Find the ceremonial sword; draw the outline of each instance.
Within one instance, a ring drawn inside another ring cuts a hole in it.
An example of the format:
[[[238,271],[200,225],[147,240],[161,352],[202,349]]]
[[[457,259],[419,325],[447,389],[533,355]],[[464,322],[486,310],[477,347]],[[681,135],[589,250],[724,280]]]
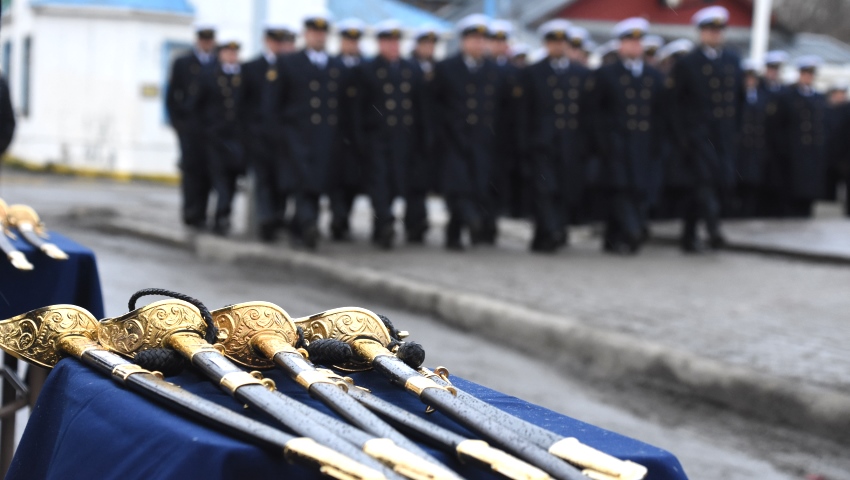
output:
[[[15,237],[9,229],[9,222],[7,216],[8,205],[0,198],[0,248],[5,254],[11,263],[16,269],[23,270],[33,270],[33,266],[22,252],[16,249],[9,239],[10,238],[14,239]]]
[[[471,460],[484,465],[509,478],[517,480],[541,480],[549,478],[545,472],[490,446],[481,440],[470,440],[410,414],[401,408],[381,400],[354,386],[350,378],[340,377],[331,371],[317,368],[304,357],[306,351],[294,348],[298,334],[294,323],[288,314],[277,305],[265,302],[249,302],[229,306],[211,312],[225,355],[236,363],[252,368],[271,368],[276,364],[298,383],[354,425],[377,436],[390,439],[403,448],[426,458],[431,459],[422,449],[381,419],[368,408],[381,401],[382,409],[375,411],[394,420],[404,419],[403,424],[464,461]],[[361,405],[368,398],[375,399],[372,404]],[[330,425],[323,419],[323,425]]]
[[[97,371],[110,376],[114,381],[159,403],[197,419],[206,421],[219,429],[267,449],[281,451],[288,461],[316,468],[324,475],[341,480],[380,480],[385,478],[382,474],[308,438],[298,438],[241,415],[165,381],[159,372],[151,372],[106,350],[97,342],[98,323],[93,315],[85,309],[72,305],[55,305],[34,310],[0,322],[0,350],[37,366],[52,368],[58,361],[67,356],[76,358]]]
[[[203,339],[207,326],[197,307],[181,300],[162,300],[137,309],[122,316],[103,320],[99,326],[99,342],[111,350],[131,357],[142,351],[160,348],[170,348],[181,354],[208,377],[236,399],[267,414],[299,435],[307,436],[364,464],[380,470],[388,477],[395,478],[399,475],[419,474],[408,478],[422,479],[451,478],[443,474],[445,469],[423,467],[422,462],[415,464],[403,463],[410,457],[399,454],[396,446],[383,442],[369,445],[369,449],[359,450],[347,440],[335,434],[309,416],[300,415],[294,409],[301,411],[307,407],[279,392],[274,392],[274,382],[263,378],[259,372],[245,372],[223,355],[223,347],[218,344],[214,346]]]
[[[393,382],[418,396],[425,404],[435,407],[459,423],[490,440],[519,458],[543,470],[554,478],[564,480],[587,480],[580,471],[514,432],[505,427],[492,416],[486,415],[455,398],[456,388],[445,387],[421,375],[398,358],[385,347],[392,339],[387,329],[375,313],[359,308],[344,308],[332,310],[294,321],[303,329],[306,338],[312,342],[319,339],[329,339],[350,344],[357,358],[335,366],[342,369],[356,370],[371,367],[381,372]]]
[[[66,260],[70,257],[60,249],[54,244],[44,240],[47,236],[46,230],[38,215],[33,208],[25,205],[10,205],[7,210],[8,221],[11,226],[17,228],[26,241],[50,257],[57,260]]]

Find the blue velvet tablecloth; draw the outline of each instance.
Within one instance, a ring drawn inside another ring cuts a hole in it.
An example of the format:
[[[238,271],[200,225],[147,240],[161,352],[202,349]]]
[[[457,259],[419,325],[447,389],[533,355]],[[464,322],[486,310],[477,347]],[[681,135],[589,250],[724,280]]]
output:
[[[265,451],[173,413],[169,410],[125,389],[73,359],[64,359],[50,374],[31,416],[7,477],[12,480],[63,479],[211,479],[320,478],[316,472],[288,464],[276,453]],[[455,385],[508,412],[564,435],[575,436],[585,443],[618,457],[635,461],[649,468],[648,480],[687,479],[682,467],[672,454],[641,442],[593,426],[458,378],[452,378]],[[352,376],[357,383],[370,389],[378,396],[464,435],[473,436],[438,412],[426,415],[424,405],[415,397],[390,383],[376,372],[367,372]],[[259,412],[245,407],[192,370],[167,379],[188,390],[253,418],[269,423]],[[299,386],[277,371],[268,371],[265,376],[274,380],[281,391],[329,413],[328,409],[313,399]],[[430,451],[466,478],[482,479],[499,477],[478,468],[461,465],[446,453]]]
[[[70,259],[62,261],[50,258],[24,241],[20,236],[12,242],[18,250],[22,251],[34,266],[32,271],[23,271],[15,269],[0,251],[0,319],[6,319],[44,306],[67,303],[73,304],[87,309],[98,318],[104,318],[104,309],[95,256],[91,250],[57,233],[50,232],[48,241],[52,242],[69,255]]]

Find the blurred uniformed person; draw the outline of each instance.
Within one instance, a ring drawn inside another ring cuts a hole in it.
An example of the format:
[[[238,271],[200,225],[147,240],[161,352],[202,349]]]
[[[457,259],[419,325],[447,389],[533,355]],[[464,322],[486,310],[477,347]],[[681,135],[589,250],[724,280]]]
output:
[[[671,88],[667,88],[664,93],[667,107],[663,120],[665,124],[662,135],[663,188],[661,200],[656,208],[656,217],[661,218],[683,218],[685,209],[690,208],[694,179],[693,169],[687,159],[687,149],[682,140],[676,133],[675,123],[678,116],[675,112],[676,106],[673,102],[675,91]],[[665,77],[665,86],[671,86],[667,80],[677,62],[694,48],[694,43],[687,39],[676,39],[663,46],[657,53],[660,70]]]
[[[453,250],[463,250],[461,238],[464,229],[468,230],[473,244],[485,242],[495,238],[495,231],[485,233],[485,229],[494,226],[498,207],[491,202],[490,187],[495,178],[494,161],[496,142],[494,127],[504,93],[498,67],[485,56],[486,50],[488,20],[486,16],[475,14],[463,18],[457,25],[462,52],[436,64],[432,84],[433,98],[436,109],[435,124],[439,131],[439,144],[441,148],[440,184],[450,211],[450,218],[446,233],[446,247]]]
[[[684,209],[684,222],[680,246],[686,253],[702,250],[697,230],[700,219],[705,222],[711,248],[721,248],[725,243],[720,224],[721,202],[734,186],[737,146],[743,91],[740,58],[724,46],[724,35],[729,15],[725,7],[713,6],[699,10],[692,18],[699,30],[700,43],[694,50],[677,62],[670,78],[672,87],[675,91],[673,101],[677,117],[673,124],[680,140],[687,150],[685,157],[692,169],[694,184],[692,195]]]
[[[362,67],[364,129],[367,147],[367,164],[365,182],[374,210],[373,243],[386,250],[393,246],[395,231],[392,209],[393,201],[399,197],[406,197],[417,190],[410,188],[420,174],[419,164],[423,159],[416,153],[421,145],[423,131],[421,109],[423,82],[422,74],[412,62],[400,57],[400,45],[402,34],[402,26],[397,20],[387,20],[375,25],[375,31],[378,41],[378,55]],[[417,208],[424,200],[417,198],[412,200],[405,215],[405,224],[409,234],[418,235],[427,223],[426,213]]]
[[[618,59],[618,53],[619,43],[617,39],[612,39],[600,45],[595,52],[599,55],[601,61],[601,65],[606,65],[611,63],[615,63]]]
[[[822,62],[819,56],[809,55],[797,59],[796,63],[799,70],[799,78],[796,84],[789,87],[777,98],[776,108],[768,110],[768,121],[773,133],[772,138],[774,156],[780,168],[782,185],[782,215],[792,217],[809,217],[812,213],[813,202],[823,195],[824,180],[827,160],[826,155],[826,138],[827,134],[826,115],[827,103],[824,95],[813,90],[816,71]]]
[[[586,67],[588,66],[589,56],[589,51],[585,48],[586,44],[590,39],[590,35],[587,29],[577,26],[571,26],[568,32],[568,39],[569,43],[568,56],[571,61],[574,61]]]
[[[340,100],[348,87],[343,81],[343,65],[341,60],[329,56],[325,50],[326,41],[330,21],[326,14],[316,14],[305,17],[304,30],[305,49],[281,58],[281,63],[277,111],[282,125],[282,131],[296,175],[295,189],[296,211],[292,226],[294,243],[310,249],[316,249],[320,237],[318,224],[320,196],[329,191],[332,181],[332,169],[339,145],[337,139],[340,117]]]
[[[646,35],[643,40],[644,57],[644,61],[652,67],[658,67],[658,51],[664,46],[664,42],[663,38],[657,35]]]
[[[415,154],[418,158],[415,163],[417,167],[417,175],[409,176],[405,201],[406,207],[405,219],[406,239],[408,243],[419,244],[423,243],[429,226],[427,215],[427,194],[437,189],[439,170],[438,154],[436,145],[437,133],[436,117],[438,113],[433,100],[433,92],[431,85],[434,75],[435,59],[434,55],[440,32],[435,25],[427,24],[417,29],[414,39],[415,43],[410,59],[414,67],[419,70],[423,83],[420,95],[421,99],[420,110],[421,122],[419,126],[421,143],[419,150]]]
[[[568,243],[567,228],[577,211],[584,190],[585,163],[589,133],[593,130],[588,119],[589,111],[587,90],[590,86],[588,69],[567,57],[569,49],[568,39],[569,21],[555,18],[541,25],[539,32],[547,51],[547,57],[526,68],[521,74],[526,110],[522,117],[524,135],[523,148],[527,148],[527,157],[532,165],[535,199],[534,211],[535,231],[530,250],[537,252],[553,252]]]
[[[13,139],[16,126],[15,114],[12,106],[9,88],[4,76],[0,75],[0,158],[6,152]]]
[[[492,202],[498,209],[499,214],[506,214],[512,217],[521,217],[528,213],[528,205],[523,205],[523,195],[528,175],[522,171],[523,164],[518,147],[518,112],[522,106],[523,96],[518,76],[520,71],[511,61],[511,48],[509,42],[513,33],[513,27],[510,21],[499,19],[490,21],[488,32],[491,56],[497,67],[504,88],[509,94],[496,121],[496,143],[495,170],[496,176],[491,187]],[[486,224],[482,233],[483,243],[494,244],[496,239],[496,218],[492,217],[492,224]]]
[[[784,90],[785,86],[782,81],[781,76],[781,71],[784,64],[788,61],[789,57],[786,51],[776,50],[765,53],[765,71],[763,79],[763,87],[769,94],[776,94],[780,93]]]
[[[242,104],[243,82],[239,58],[240,42],[233,37],[225,37],[218,47],[218,62],[212,72],[203,76],[199,93],[197,99],[198,109],[202,116],[206,147],[209,154],[212,185],[217,197],[213,230],[217,235],[227,235],[230,230],[230,217],[238,177],[245,173],[246,161],[244,146],[245,113]]]
[[[826,93],[827,109],[826,115],[827,141],[827,162],[823,200],[833,202],[838,201],[838,186],[844,182],[844,176],[840,162],[836,161],[838,148],[841,142],[840,138],[847,131],[842,129],[843,118],[846,113],[847,93],[848,85],[842,82],[830,84]]]
[[[349,18],[340,21],[335,24],[340,36],[340,50],[338,58],[343,65],[341,82],[349,86],[340,99],[340,130],[337,139],[339,144],[337,148],[338,154],[334,160],[330,189],[328,193],[331,212],[331,233],[334,240],[348,240],[350,236],[350,216],[354,201],[357,195],[362,192],[362,169],[364,161],[363,142],[361,138],[362,122],[360,82],[361,67],[363,62],[360,41],[367,25],[361,20],[356,18]]]
[[[242,104],[246,121],[246,150],[255,180],[255,201],[260,240],[272,242],[276,237],[278,229],[284,225],[288,197],[294,187],[294,178],[292,170],[286,161],[284,147],[279,135],[280,127],[273,108],[277,104],[274,96],[278,93],[279,65],[280,56],[295,51],[295,30],[281,23],[267,22],[264,29],[264,50],[256,59],[245,63],[242,68],[243,86]]]
[[[764,182],[764,175],[767,147],[766,124],[766,112],[769,94],[761,87],[760,82],[758,65],[752,59],[747,59],[742,62],[742,68],[744,75],[745,100],[742,110],[741,131],[738,143],[737,167],[736,204],[732,213],[740,217],[756,217],[760,212],[760,204]]]
[[[511,61],[517,68],[522,69],[527,66],[529,49],[527,45],[523,44],[517,44],[512,46],[510,51],[511,57]]]
[[[642,40],[650,26],[645,19],[636,17],[624,20],[615,25],[613,33],[619,40],[620,61],[600,67],[595,74],[594,110],[597,143],[604,161],[602,180],[606,190],[608,209],[604,245],[605,251],[617,253],[635,253],[642,243],[650,201],[654,203],[660,181],[660,131],[663,126],[659,118],[663,111],[663,78],[657,70],[644,61]]]
[[[207,208],[211,187],[210,166],[205,143],[202,119],[197,107],[197,98],[204,73],[211,73],[217,62],[215,50],[215,27],[207,23],[196,23],[195,27],[196,35],[196,43],[192,51],[176,59],[173,64],[166,92],[166,106],[170,121],[177,134],[180,145],[181,155],[180,162],[183,223],[190,227],[200,229],[207,228]]]

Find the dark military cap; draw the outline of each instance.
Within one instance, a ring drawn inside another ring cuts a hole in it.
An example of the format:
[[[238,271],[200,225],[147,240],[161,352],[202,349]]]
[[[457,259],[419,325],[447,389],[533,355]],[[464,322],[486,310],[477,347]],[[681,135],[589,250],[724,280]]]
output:
[[[304,26],[309,29],[316,30],[324,31],[328,31],[330,27],[330,20],[328,16],[323,14],[316,14],[305,17],[304,22]]]

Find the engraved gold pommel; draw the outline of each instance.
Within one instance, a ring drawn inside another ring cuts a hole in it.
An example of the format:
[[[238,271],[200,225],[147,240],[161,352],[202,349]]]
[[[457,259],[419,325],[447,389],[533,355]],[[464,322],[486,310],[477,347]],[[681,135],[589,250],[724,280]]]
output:
[[[97,347],[97,321],[93,315],[83,308],[72,305],[55,305],[37,309],[0,322],[0,349],[17,358],[44,367],[52,368],[58,361],[69,353],[78,356],[87,349]],[[66,353],[64,349],[71,338],[79,338],[78,349]]]
[[[274,368],[273,355],[288,348],[294,351],[293,347],[298,337],[295,325],[289,315],[279,306],[266,302],[255,301],[233,305],[212,311],[213,320],[219,330],[218,341],[224,348],[224,354],[239,364],[253,368],[267,369]],[[269,354],[268,349],[281,348]],[[262,345],[262,351],[258,351]]]
[[[8,224],[19,229],[28,225],[30,229],[40,236],[45,236],[45,231],[44,226],[35,210],[30,206],[19,204],[15,204],[5,208]]]
[[[378,460],[391,468],[397,473],[409,479],[418,480],[454,479],[458,476],[444,468],[427,461],[406,450],[399,447],[389,438],[376,438],[366,442],[363,446],[363,451],[368,455]]]
[[[544,471],[517,458],[501,450],[492,447],[486,442],[482,440],[465,440],[457,445],[456,450],[461,457],[469,457],[490,466],[492,470],[508,478],[515,480],[549,480],[551,477]]]
[[[346,307],[323,312],[307,317],[295,319],[295,324],[303,329],[307,341],[330,338],[353,344],[355,340],[365,338],[372,339],[384,347],[392,341],[389,332],[377,314],[366,309],[355,307]],[[352,362],[335,366],[346,371],[361,371],[371,369],[370,365],[365,362]]]
[[[121,316],[105,320],[99,324],[98,341],[109,350],[132,358],[138,352],[156,348],[166,348],[171,346],[171,339],[177,337],[203,337],[206,331],[206,325],[197,307],[180,300],[170,299],[152,303]]]
[[[594,480],[642,480],[648,473],[646,467],[630,461],[624,461],[583,444],[577,438],[565,438],[552,445],[549,449],[549,453],[567,461],[582,468],[584,475]]]
[[[341,480],[384,480],[385,476],[380,472],[356,462],[348,457],[320,444],[308,438],[296,438],[286,443],[284,449],[285,457],[291,462],[307,462],[319,467],[321,473],[329,477]]]

